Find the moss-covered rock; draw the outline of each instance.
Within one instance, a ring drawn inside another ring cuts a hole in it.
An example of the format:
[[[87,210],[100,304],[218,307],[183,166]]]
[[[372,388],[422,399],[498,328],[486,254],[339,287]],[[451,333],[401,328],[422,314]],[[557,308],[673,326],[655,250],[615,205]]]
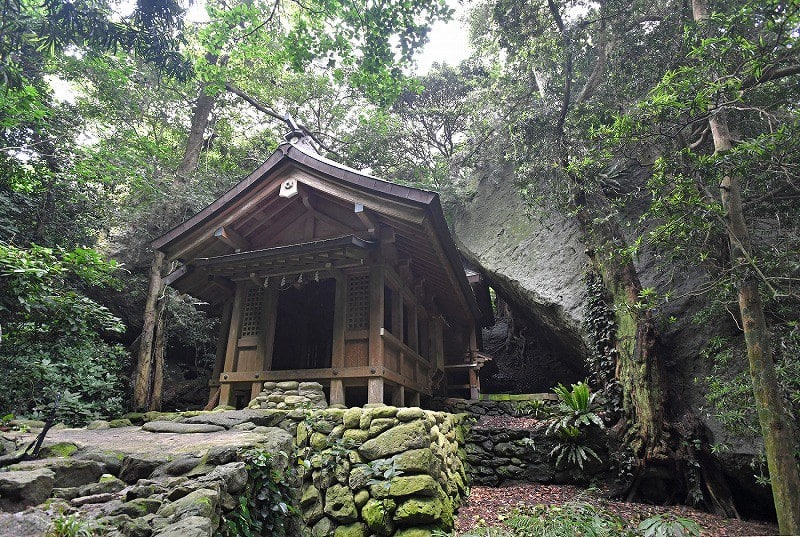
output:
[[[323,517],[315,524],[313,526],[311,530],[312,537],[330,537],[334,530],[334,524],[332,520],[327,517]]]
[[[362,413],[362,408],[355,407],[346,410],[343,415],[343,424],[345,428],[349,429],[358,428],[359,426]]]
[[[352,441],[358,445],[362,444],[369,439],[370,435],[368,430],[354,429],[348,429],[344,431],[343,436],[344,439]]]
[[[393,515],[396,508],[396,502],[391,499],[382,500],[370,499],[364,506],[361,511],[362,518],[371,530],[383,536],[390,535],[394,529]]]
[[[389,495],[393,497],[399,497],[415,495],[429,497],[437,496],[440,490],[439,486],[435,479],[429,475],[422,475],[404,476],[394,477],[391,481],[389,489]]]
[[[407,473],[423,473],[430,472],[435,465],[433,454],[430,448],[424,448],[411,450],[395,455],[393,459],[395,469]]]
[[[419,420],[398,425],[365,442],[358,448],[358,452],[366,459],[373,460],[390,456],[407,450],[428,447],[429,443],[429,432],[426,424]]]
[[[424,412],[421,408],[417,407],[399,408],[395,417],[400,421],[405,422],[416,420],[424,417]]]
[[[415,527],[413,528],[402,528],[397,531],[394,535],[394,537],[431,537],[434,531],[439,528],[431,527]]]
[[[360,509],[365,505],[370,498],[369,493],[366,489],[361,489],[354,494],[354,502],[357,508]]]
[[[334,532],[334,537],[367,537],[368,531],[366,524],[359,522],[355,522],[350,524],[338,526]]]
[[[52,444],[46,445],[41,448],[39,454],[39,458],[66,457],[70,457],[78,451],[78,446],[71,442],[57,442]]]
[[[348,523],[356,521],[358,517],[353,495],[349,488],[342,485],[336,484],[328,488],[325,492],[325,501],[324,512],[339,522],[344,523]]]
[[[175,520],[192,516],[198,516],[210,519],[215,516],[219,500],[219,493],[215,490],[204,488],[200,488],[173,502],[163,504],[157,511],[157,516],[165,518],[171,518]]]
[[[412,526],[433,523],[441,518],[443,507],[442,501],[438,498],[411,498],[404,501],[400,504],[395,512],[393,519],[398,525],[407,526]]]

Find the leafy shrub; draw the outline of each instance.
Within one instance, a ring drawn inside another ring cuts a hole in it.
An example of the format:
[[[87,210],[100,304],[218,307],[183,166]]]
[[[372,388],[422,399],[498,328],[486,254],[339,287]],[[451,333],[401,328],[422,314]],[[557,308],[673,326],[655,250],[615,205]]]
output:
[[[558,441],[556,445],[551,451],[549,455],[556,458],[556,467],[560,467],[564,466],[584,468],[584,465],[591,457],[602,463],[601,459],[593,449],[587,445],[583,434],[577,427],[571,426],[568,426],[557,429],[556,434]]]
[[[665,513],[647,518],[638,525],[638,529],[641,533],[643,537],[700,537],[700,526],[693,520]]]
[[[84,520],[73,514],[74,515],[63,515],[58,517],[53,520],[44,537],[92,537],[97,534],[94,530],[92,524],[88,521]]]
[[[76,248],[70,251],[32,246],[24,249],[0,241],[0,312],[4,321],[3,340],[0,344],[0,369],[14,374],[0,376],[0,413],[11,412],[19,416],[41,417],[47,407],[61,394],[58,418],[70,424],[82,424],[89,420],[120,414],[123,410],[125,380],[122,374],[127,358],[122,347],[107,344],[101,336],[121,333],[125,326],[110,311],[84,294],[89,287],[118,286],[113,274],[120,267],[114,262],[106,262],[96,251],[85,248]]]
[[[13,375],[0,375],[0,408],[5,412],[12,412],[16,415],[43,418],[49,414],[48,408],[60,393],[61,397],[56,419],[72,425],[81,425],[96,419],[118,416],[124,413],[126,380],[123,374],[129,356],[122,347],[101,342],[84,341],[71,345],[58,345],[36,344],[26,347],[16,346],[5,346],[0,354],[0,371],[14,371]]]

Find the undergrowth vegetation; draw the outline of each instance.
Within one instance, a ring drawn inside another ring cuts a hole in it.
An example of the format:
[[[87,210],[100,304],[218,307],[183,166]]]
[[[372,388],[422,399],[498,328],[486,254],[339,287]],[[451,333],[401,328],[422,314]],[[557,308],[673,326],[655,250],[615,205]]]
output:
[[[248,475],[248,481],[244,491],[240,494],[238,507],[229,515],[222,520],[215,536],[220,537],[250,537],[264,535],[279,537],[294,536],[298,528],[298,511],[294,505],[293,484],[293,472],[280,468],[284,465],[278,462],[277,457],[287,458],[285,454],[273,454],[262,450],[252,449],[240,453],[240,458],[245,462]]]
[[[656,515],[643,520],[637,525],[635,521],[629,521],[603,508],[579,501],[573,501],[559,506],[551,505],[539,505],[515,509],[501,516],[499,525],[480,527],[458,535],[462,537],[571,537],[575,536],[592,537],[699,537],[700,531],[698,524],[689,519],[668,514]],[[435,537],[448,537],[444,532],[434,533]]]

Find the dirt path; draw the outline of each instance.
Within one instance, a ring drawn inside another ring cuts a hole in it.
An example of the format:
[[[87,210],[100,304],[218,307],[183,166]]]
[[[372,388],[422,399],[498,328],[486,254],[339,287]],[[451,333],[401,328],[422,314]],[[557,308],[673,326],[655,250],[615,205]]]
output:
[[[660,513],[670,513],[693,520],[701,526],[703,536],[716,537],[762,535],[778,535],[777,525],[762,522],[727,519],[684,506],[656,506],[644,504],[609,501],[584,489],[571,486],[566,486],[531,484],[521,484],[495,488],[477,486],[472,488],[468,500],[459,510],[456,525],[459,534],[483,526],[500,526],[500,517],[518,507],[541,505],[559,505],[569,501],[579,500],[609,510],[630,523],[630,527],[635,528],[641,520]]]

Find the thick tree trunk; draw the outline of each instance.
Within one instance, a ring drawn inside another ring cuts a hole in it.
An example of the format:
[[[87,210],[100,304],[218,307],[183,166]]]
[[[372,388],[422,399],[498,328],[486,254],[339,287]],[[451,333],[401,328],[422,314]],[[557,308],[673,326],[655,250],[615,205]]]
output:
[[[800,535],[800,476],[794,454],[796,447],[788,422],[775,370],[767,327],[757,281],[752,266],[751,243],[742,208],[740,183],[735,175],[725,176],[720,186],[722,204],[727,217],[727,231],[735,274],[738,278],[738,299],[749,364],[750,375],[766,452],[767,463],[780,532],[784,535]],[[709,123],[717,152],[724,152],[732,148],[731,138],[726,118],[721,112],[710,117]]]
[[[631,261],[609,256],[600,259],[599,254],[593,254],[592,260],[603,279],[604,285],[612,295],[616,327],[617,368],[623,395],[623,406],[628,424],[627,436],[631,447],[645,465],[650,461],[663,459],[667,454],[664,411],[665,401],[662,360],[657,351],[658,332],[650,310],[637,308],[642,288],[636,269]],[[593,224],[585,204],[578,216],[586,237],[593,237],[597,247],[595,251],[601,251],[611,245],[625,244],[620,231],[609,223],[599,228]]]
[[[155,384],[153,380],[154,369],[153,348],[158,320],[158,313],[157,309],[158,297],[163,293],[162,274],[165,256],[162,252],[156,251],[151,265],[149,285],[146,300],[144,318],[137,363],[134,375],[134,407],[138,410],[145,409],[149,410],[153,399],[153,389]]]

